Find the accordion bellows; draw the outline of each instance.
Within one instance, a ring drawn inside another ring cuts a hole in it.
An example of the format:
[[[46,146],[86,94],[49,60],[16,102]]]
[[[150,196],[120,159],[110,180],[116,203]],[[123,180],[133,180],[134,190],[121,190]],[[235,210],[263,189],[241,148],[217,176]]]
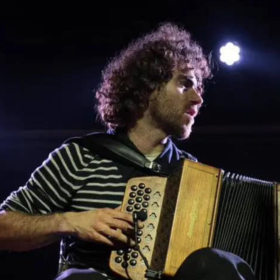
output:
[[[138,231],[138,243],[152,270],[161,272],[166,276],[173,276],[189,254],[198,249],[205,247],[211,247],[234,253],[244,259],[253,269],[258,280],[278,280],[278,274],[278,194],[279,184],[224,172],[223,170],[203,164],[185,160],[182,167],[168,177],[145,177],[133,178],[128,182],[121,210],[127,212],[146,210],[148,218],[144,223],[144,228]],[[140,253],[132,249],[113,251],[110,260],[110,268],[116,273],[128,279],[141,280],[145,277],[146,267]]]

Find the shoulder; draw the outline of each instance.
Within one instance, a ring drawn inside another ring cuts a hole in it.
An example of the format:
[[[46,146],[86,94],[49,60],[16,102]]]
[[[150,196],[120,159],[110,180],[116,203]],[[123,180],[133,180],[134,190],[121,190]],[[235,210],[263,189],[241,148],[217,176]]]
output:
[[[102,141],[102,138],[109,137],[104,133],[89,133],[91,134],[82,135],[69,138],[65,140],[62,146],[67,147],[78,149],[81,153],[85,153],[98,154],[98,148],[96,148],[96,144],[98,141]]]
[[[109,151],[113,149],[116,142],[115,135],[111,135],[106,133],[96,132],[88,134],[74,137],[66,139],[61,147],[63,151],[64,150],[68,150],[68,154],[72,153],[77,156],[78,153],[79,158],[83,158],[86,163],[91,163],[102,161],[100,162],[104,163],[114,162],[114,156],[112,159],[112,152]]]
[[[70,144],[75,144],[84,149],[88,151],[90,151],[94,153],[98,152],[99,145],[97,144],[107,140],[115,137],[106,133],[102,133],[96,132],[94,133],[92,133],[75,137],[72,137],[66,140],[64,143],[64,144],[68,145],[66,144],[72,145]]]
[[[48,159],[43,163],[49,165],[54,165],[58,167],[61,167],[68,168],[72,166],[76,166],[77,170],[81,170],[85,168],[95,160],[99,156],[95,153],[94,153],[85,147],[83,146],[78,142],[72,141],[68,141],[70,142],[65,142],[52,151],[50,153]]]

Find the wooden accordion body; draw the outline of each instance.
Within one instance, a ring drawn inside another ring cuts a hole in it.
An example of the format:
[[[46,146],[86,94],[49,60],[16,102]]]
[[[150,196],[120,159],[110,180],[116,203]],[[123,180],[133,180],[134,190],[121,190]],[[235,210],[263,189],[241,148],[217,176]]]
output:
[[[147,209],[148,218],[144,223],[144,227],[138,235],[140,248],[153,271],[161,271],[164,276],[173,276],[186,258],[195,250],[205,247],[211,247],[234,253],[248,262],[254,271],[258,280],[278,280],[278,254],[279,250],[278,243],[278,198],[279,184],[223,172],[223,170],[199,163],[185,160],[182,169],[178,170],[168,177],[145,177],[133,178],[128,182],[122,206],[122,211],[129,212],[138,211],[142,209]],[[124,252],[120,251],[113,251],[110,260],[110,269],[125,278],[136,280],[145,279],[146,267],[143,260],[137,251],[130,249]]]

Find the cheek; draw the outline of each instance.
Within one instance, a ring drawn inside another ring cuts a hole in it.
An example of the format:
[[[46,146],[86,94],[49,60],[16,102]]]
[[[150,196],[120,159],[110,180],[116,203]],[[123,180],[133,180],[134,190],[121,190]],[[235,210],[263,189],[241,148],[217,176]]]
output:
[[[184,111],[185,102],[181,96],[176,96],[176,98],[169,98],[171,99],[166,102],[168,103],[166,103],[169,109],[170,110],[171,110],[178,113],[183,113]]]
[[[169,112],[169,114],[176,114],[179,110],[178,101],[170,98],[171,99],[166,99],[164,105],[164,111]]]
[[[171,114],[176,115],[180,114],[184,112],[184,104],[186,103],[185,96],[181,94],[176,90],[171,90],[167,92],[165,92],[165,95],[159,100],[157,109],[161,111],[162,113],[164,112],[168,114],[169,115]]]

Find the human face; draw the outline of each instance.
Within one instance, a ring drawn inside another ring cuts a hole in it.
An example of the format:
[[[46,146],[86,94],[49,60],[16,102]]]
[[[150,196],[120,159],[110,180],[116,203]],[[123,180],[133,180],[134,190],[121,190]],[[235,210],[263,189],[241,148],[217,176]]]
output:
[[[167,84],[163,85],[159,91],[155,92],[151,95],[150,102],[149,111],[154,125],[163,131],[168,136],[173,136],[179,139],[185,139],[189,137],[191,133],[195,118],[203,102],[201,95],[202,92],[198,86],[196,77],[193,69],[190,69],[186,72],[182,73],[175,71],[171,80]]]

